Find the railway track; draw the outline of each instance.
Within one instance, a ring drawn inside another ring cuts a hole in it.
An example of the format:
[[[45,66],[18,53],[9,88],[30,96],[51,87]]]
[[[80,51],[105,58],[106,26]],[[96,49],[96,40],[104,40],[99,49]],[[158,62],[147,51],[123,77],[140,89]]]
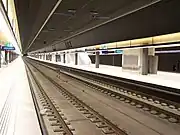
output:
[[[120,88],[119,88],[115,86],[108,86],[110,85],[106,83],[102,83],[96,80],[90,79],[88,79],[84,77],[80,77],[76,75],[66,72],[63,73],[79,81],[85,85],[92,88],[98,92],[102,93],[113,98],[129,103],[133,106],[136,106],[137,108],[141,108],[146,111],[148,111],[153,114],[158,115],[162,118],[164,119],[168,119],[170,122],[179,123],[180,118],[180,114],[179,105],[170,101],[164,100],[157,97],[153,97],[146,94],[140,93],[142,94],[138,93],[138,94],[131,90]]]
[[[51,67],[43,64],[43,66],[45,66],[50,69],[55,71],[59,74],[64,74],[69,76],[70,77],[80,81],[81,82],[82,82],[87,86],[92,88],[96,91],[112,97],[130,104],[146,111],[150,112],[151,114],[158,115],[160,118],[169,120],[171,122],[175,123],[179,123],[180,121],[180,104],[176,102],[168,101],[170,100],[160,98],[155,96],[149,95],[145,93],[139,92],[134,91],[136,90],[131,90],[123,87],[123,88],[116,85],[110,84],[106,82],[100,81],[96,79],[89,78],[82,75],[78,75],[73,72],[73,73],[65,71],[66,70],[61,70],[61,73],[56,67],[54,68]],[[40,64],[42,63],[37,63]]]
[[[27,69],[30,73],[34,81],[38,88],[38,92],[36,93],[37,95],[35,96],[35,92],[33,90],[32,82],[30,78],[30,75],[28,75],[28,78],[30,83],[31,91],[33,96],[33,100],[34,100],[37,112],[38,112],[38,117],[40,122],[42,134],[45,135],[47,135],[51,133],[45,129],[48,129],[47,124],[45,124],[43,116],[40,116],[47,114],[47,119],[50,121],[51,125],[51,126],[55,126],[54,133],[59,133],[63,135],[72,135],[74,134],[72,129],[70,128],[68,123],[64,120],[60,113],[61,112],[52,100],[46,93],[45,91],[36,78],[28,66],[26,67],[29,69]],[[43,109],[40,110],[38,106],[37,99],[41,104]],[[39,112],[40,112],[42,113],[40,115]],[[41,111],[43,111],[45,112],[41,112]],[[38,99],[37,98],[38,96]]]
[[[32,66],[39,72],[49,81],[56,87],[57,87],[60,93],[82,114],[94,124],[101,130],[103,134],[116,135],[127,135],[127,133],[123,130],[118,127],[110,121],[96,111],[88,105],[79,99],[67,90],[57,83],[52,79],[39,70],[38,68],[31,64],[31,66]],[[44,107],[44,109],[49,109],[45,111],[47,111],[50,113],[52,113],[48,115],[55,117],[52,119],[57,121],[56,123],[62,124],[63,132],[69,135],[72,134],[71,130],[68,130],[68,126],[63,122],[63,118],[59,115],[59,112],[57,108],[56,108],[51,100],[38,82],[38,81],[30,69],[31,68],[28,68],[32,75],[40,91],[41,103],[43,103]],[[27,67],[29,67],[28,65]]]
[[[51,63],[41,61],[40,64],[44,64],[54,68],[54,69],[61,70],[62,70],[83,76],[87,78],[90,78],[94,80],[98,81],[102,83],[107,83],[112,86],[119,87],[126,89],[133,90],[137,93],[144,94],[146,94],[152,97],[158,97],[164,100],[172,101],[172,102],[176,103],[180,103],[180,90],[174,88],[162,86],[159,85],[142,82],[137,81],[133,80],[126,79],[108,75],[106,75],[99,73],[92,72],[74,68],[72,67],[68,67]],[[32,60],[37,62],[37,60],[33,60],[32,58]]]

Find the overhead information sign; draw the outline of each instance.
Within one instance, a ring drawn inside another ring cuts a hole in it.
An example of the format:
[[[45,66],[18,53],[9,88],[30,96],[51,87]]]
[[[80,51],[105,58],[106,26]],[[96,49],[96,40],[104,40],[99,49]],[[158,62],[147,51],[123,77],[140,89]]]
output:
[[[11,50],[15,50],[15,47],[3,46],[2,45],[2,50],[7,50],[5,51]]]
[[[120,54],[124,53],[123,52],[123,50],[115,50],[115,53]]]

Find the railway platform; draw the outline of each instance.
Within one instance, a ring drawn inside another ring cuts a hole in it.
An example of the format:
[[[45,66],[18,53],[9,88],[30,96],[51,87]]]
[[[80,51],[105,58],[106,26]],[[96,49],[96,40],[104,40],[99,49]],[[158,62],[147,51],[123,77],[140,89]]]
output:
[[[99,73],[112,76],[123,78],[131,80],[153,84],[162,86],[169,87],[177,89],[180,89],[180,85],[179,82],[180,78],[180,74],[176,73],[172,73],[168,72],[158,71],[157,74],[153,74],[143,75],[136,73],[138,72],[128,71],[123,71],[121,67],[120,67],[105,65],[100,64],[100,68],[95,68],[95,66],[94,64],[86,65],[81,65],[65,64],[61,62],[57,62],[46,60],[38,59],[33,57],[27,56],[33,59],[50,63],[53,63],[59,65],[75,68],[82,70],[88,71],[96,73]]]
[[[19,57],[7,66],[0,69],[0,134],[3,135],[41,135],[41,132],[37,117],[30,90],[26,73],[25,68],[23,61],[21,57]]]

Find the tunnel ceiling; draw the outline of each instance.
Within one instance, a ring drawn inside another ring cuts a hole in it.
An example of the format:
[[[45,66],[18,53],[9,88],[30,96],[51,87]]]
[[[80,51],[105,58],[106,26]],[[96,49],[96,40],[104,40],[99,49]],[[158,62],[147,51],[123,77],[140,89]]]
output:
[[[179,15],[180,11],[180,0],[61,0],[15,0],[15,4],[16,8],[19,26],[23,52],[29,52],[41,49],[43,51],[47,51],[46,49],[42,49],[48,46],[50,47],[49,51],[56,50],[60,50],[105,43],[108,42],[131,39],[169,33],[176,32],[180,30],[178,26],[180,23]],[[46,24],[43,26],[44,23],[48,17],[50,17]],[[59,3],[58,7],[57,5],[58,1]],[[52,12],[54,8],[54,12]],[[55,10],[56,5],[57,7]]]

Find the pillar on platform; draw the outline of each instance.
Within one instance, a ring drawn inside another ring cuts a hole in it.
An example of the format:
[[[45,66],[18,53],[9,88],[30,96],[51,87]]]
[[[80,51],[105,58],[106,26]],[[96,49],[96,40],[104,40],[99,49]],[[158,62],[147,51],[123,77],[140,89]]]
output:
[[[45,59],[46,60],[48,60],[48,54],[46,54]]]
[[[60,56],[60,62],[63,63],[64,63],[64,54],[61,53]]]
[[[9,57],[8,55],[9,59],[8,57],[9,61],[10,64],[12,60],[11,51],[9,51]]]
[[[11,50],[11,52],[10,55],[11,53],[10,60],[12,63],[13,59],[13,52]]]
[[[149,73],[152,74],[157,74],[158,68],[158,56],[155,56],[155,48],[149,48],[148,51],[148,60],[149,64],[148,62],[149,68]]]
[[[55,58],[55,62],[58,62],[58,54],[56,52]]]
[[[96,51],[95,62],[95,67],[98,68],[99,68],[100,61],[99,52],[100,51]]]
[[[143,75],[147,75],[148,73],[148,67],[149,69],[148,60],[148,48],[142,48],[142,63],[141,68],[142,66],[141,73]]]
[[[63,57],[63,63],[66,63],[66,54],[64,52]]]
[[[78,53],[76,51],[75,56],[75,65],[78,65]]]
[[[61,54],[56,53],[56,62],[62,62],[63,57],[62,59],[61,57]]]
[[[52,56],[51,61],[56,62],[56,55],[57,54],[53,53],[50,55]]]
[[[52,61],[52,54],[49,54],[49,60]]]
[[[7,65],[8,63],[8,51],[5,51],[5,61]]]
[[[13,51],[11,57],[12,61],[14,61],[14,53]]]
[[[153,48],[139,48],[137,49],[128,49],[123,51],[122,60],[122,68],[123,70],[127,70],[135,72],[137,72],[143,75],[147,75],[148,73],[152,74],[156,74],[157,73],[158,63],[158,58],[159,57],[155,56],[155,49]]]

